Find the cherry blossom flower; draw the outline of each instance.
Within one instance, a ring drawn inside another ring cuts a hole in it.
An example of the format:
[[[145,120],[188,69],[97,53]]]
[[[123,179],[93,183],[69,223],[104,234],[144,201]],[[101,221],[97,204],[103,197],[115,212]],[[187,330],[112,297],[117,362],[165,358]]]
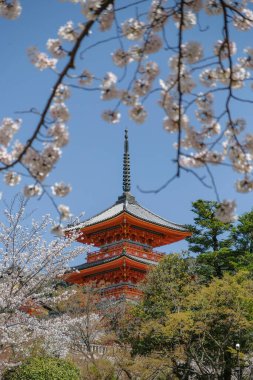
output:
[[[217,79],[217,75],[216,71],[215,71],[211,69],[206,69],[200,74],[199,79],[201,83],[202,84],[207,87],[212,87],[216,86]]]
[[[101,99],[104,100],[111,100],[119,97],[120,93],[116,87],[114,86],[110,86],[112,87],[104,87],[101,92]]]
[[[241,31],[246,31],[250,30],[253,26],[253,13],[250,9],[246,9],[246,8],[240,11],[241,14],[236,13],[234,14],[233,23],[235,27],[236,28]]]
[[[132,106],[137,102],[138,98],[139,97],[135,94],[132,94],[127,91],[122,91],[120,97],[122,101],[122,103],[128,106]]]
[[[249,153],[253,155],[253,134],[247,134],[245,138],[245,145],[246,149],[250,152]]]
[[[241,180],[236,181],[236,190],[241,193],[245,193],[253,191],[253,180],[251,180],[246,176]]]
[[[71,216],[70,210],[68,206],[61,204],[58,206],[58,210],[60,213],[60,217],[62,220],[66,220],[70,218]]]
[[[68,109],[64,103],[55,103],[51,105],[50,110],[51,115],[53,119],[61,121],[67,121],[69,118],[69,113]]]
[[[237,135],[241,133],[245,129],[246,123],[245,119],[239,118],[238,119],[231,121],[230,120],[227,124],[227,129],[233,133],[235,135]]]
[[[149,81],[153,81],[159,74],[160,71],[159,66],[156,62],[154,62],[150,61],[152,62],[147,62],[145,66],[141,66],[139,70],[139,72],[143,74],[147,77]]]
[[[209,109],[213,104],[213,95],[210,93],[202,94],[204,93],[199,93],[197,99],[195,101],[199,108],[204,109]]]
[[[8,19],[13,20],[19,17],[21,13],[22,9],[21,5],[19,0],[13,0],[9,1],[5,0],[2,0],[0,3],[0,17],[2,17]]]
[[[141,124],[146,120],[147,114],[146,110],[144,109],[143,105],[139,104],[136,104],[133,108],[129,110],[129,114],[130,116],[136,123]]]
[[[160,31],[165,25],[168,20],[168,12],[162,6],[160,1],[156,0],[154,0],[152,3],[149,13],[149,19],[152,26],[152,30],[156,31]]]
[[[48,130],[48,136],[50,136],[54,137],[54,143],[55,143],[57,147],[62,147],[69,143],[69,133],[67,127],[62,123],[54,123]]]
[[[97,17],[96,13],[101,6],[102,2],[101,0],[86,0],[83,2],[82,11],[83,15],[89,20],[95,20]]]
[[[46,69],[49,68],[54,69],[56,68],[57,60],[58,59],[53,58],[49,58],[47,54],[41,52],[40,53],[36,47],[32,47],[28,49],[28,55],[32,64],[41,71]]]
[[[62,225],[61,224],[58,224],[54,225],[51,229],[51,233],[56,236],[59,237],[63,237],[64,235],[64,230]]]
[[[22,121],[21,119],[14,120],[10,118],[4,118],[1,123],[0,128],[0,144],[5,145],[3,146],[7,147],[15,134],[20,128]]]
[[[91,84],[93,80],[93,76],[89,71],[85,69],[81,74],[79,77],[79,84],[82,86],[90,85]]]
[[[236,202],[234,201],[224,200],[224,201],[220,203],[215,214],[216,219],[224,223],[230,223],[234,222],[237,218],[237,217],[235,214],[236,206]]]
[[[66,40],[70,42],[75,42],[79,35],[79,33],[74,27],[74,25],[72,21],[68,21],[65,25],[59,28],[58,32],[58,36],[64,40]]]
[[[102,32],[110,29],[114,21],[114,15],[113,6],[110,4],[108,8],[103,12],[99,18],[100,29]]]
[[[4,175],[4,180],[7,185],[12,186],[16,186],[21,180],[21,176],[18,174],[12,171],[8,172]]]
[[[54,57],[58,59],[63,58],[66,56],[66,53],[62,46],[62,45],[59,39],[49,39],[47,42],[46,46],[48,50],[52,55]]]
[[[203,48],[199,42],[191,41],[193,42],[189,42],[184,45],[182,45],[182,51],[183,57],[187,63],[192,64],[193,64],[199,61],[203,56]]]
[[[190,10],[184,12],[183,17],[181,17],[181,13],[178,12],[174,13],[173,17],[176,22],[176,27],[179,28],[182,22],[182,28],[183,30],[190,29],[195,25],[196,25],[196,15]]]
[[[246,68],[253,69],[253,48],[247,47],[249,48],[244,49],[244,52],[248,55],[245,57],[239,57],[238,60],[242,66]]]
[[[150,81],[149,81],[145,79],[138,79],[134,82],[133,89],[134,93],[138,96],[143,96],[147,94],[150,90],[151,89],[151,85]]]
[[[160,51],[163,45],[162,41],[159,35],[155,34],[150,34],[145,42],[145,43],[143,47],[143,52],[148,54],[152,54],[157,52]]]
[[[137,19],[131,18],[127,20],[122,24],[122,32],[125,37],[130,40],[137,40],[141,39],[145,31],[145,24]]]
[[[58,103],[62,103],[69,98],[71,94],[70,91],[69,87],[63,84],[60,84],[57,88],[55,94],[54,101]]]
[[[121,49],[117,49],[113,54],[112,52],[112,59],[115,65],[117,65],[119,67],[123,67],[127,65],[131,60],[131,55],[127,52]]]
[[[207,14],[211,16],[216,15],[218,15],[222,13],[222,7],[219,0],[206,0],[204,3],[204,8]]]
[[[33,185],[26,185],[23,190],[24,196],[28,198],[41,195],[42,191],[42,189],[40,185],[36,185],[37,184]]]
[[[236,43],[232,41],[230,41],[228,45],[227,41],[218,40],[215,45],[214,48],[214,54],[218,56],[221,60],[229,58],[228,57],[233,55],[236,54],[237,49],[236,47]]]
[[[56,183],[51,187],[52,193],[52,194],[60,197],[64,197],[69,194],[69,193],[72,189],[71,186],[62,182],[58,182],[60,183]]]
[[[102,118],[106,121],[113,124],[119,123],[121,115],[119,112],[110,110],[107,110],[102,113]]]

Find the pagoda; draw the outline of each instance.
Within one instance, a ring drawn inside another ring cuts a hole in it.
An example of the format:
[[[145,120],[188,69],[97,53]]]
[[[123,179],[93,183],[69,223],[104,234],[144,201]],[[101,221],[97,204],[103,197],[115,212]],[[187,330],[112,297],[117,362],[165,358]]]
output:
[[[160,261],[165,254],[154,250],[154,248],[173,243],[181,240],[190,235],[184,226],[166,220],[146,209],[139,204],[131,193],[130,164],[128,134],[127,129],[125,133],[123,167],[123,193],[112,206],[91,218],[74,226],[69,226],[64,230],[67,235],[74,231],[78,233],[77,241],[97,247],[98,251],[88,253],[86,263],[75,267],[72,271],[65,276],[66,282],[84,285],[92,283],[101,290],[101,296],[107,298],[113,297],[117,299],[121,297],[132,300],[138,299],[142,293],[137,285],[144,279],[149,269]]]

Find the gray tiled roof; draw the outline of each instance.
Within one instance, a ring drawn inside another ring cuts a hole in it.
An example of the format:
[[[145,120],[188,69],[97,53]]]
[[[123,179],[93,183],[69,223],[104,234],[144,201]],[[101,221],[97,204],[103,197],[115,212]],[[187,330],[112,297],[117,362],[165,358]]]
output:
[[[138,204],[134,197],[129,194],[127,194],[120,197],[116,203],[109,208],[94,216],[89,219],[74,226],[67,226],[66,231],[77,229],[93,225],[111,219],[116,216],[124,212],[125,212],[142,220],[146,221],[162,226],[167,227],[171,229],[182,231],[186,231],[185,227],[182,225],[174,223],[162,218]]]

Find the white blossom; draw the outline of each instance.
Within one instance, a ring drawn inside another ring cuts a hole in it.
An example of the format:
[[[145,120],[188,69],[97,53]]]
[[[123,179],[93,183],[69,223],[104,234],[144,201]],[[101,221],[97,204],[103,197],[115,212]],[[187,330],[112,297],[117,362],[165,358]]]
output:
[[[246,31],[250,30],[253,26],[253,12],[249,9],[242,9],[240,12],[240,14],[236,13],[234,15],[233,19],[233,23],[236,28],[241,31]]]
[[[234,222],[237,218],[237,217],[235,214],[236,206],[236,202],[234,201],[224,200],[224,201],[220,203],[215,214],[216,219],[224,223],[230,223]]]
[[[7,147],[15,134],[20,128],[22,121],[21,119],[14,120],[10,118],[4,118],[1,123],[0,126],[0,144],[5,145],[3,146]]]
[[[237,49],[236,47],[236,43],[230,40],[228,45],[227,41],[218,40],[215,45],[214,48],[214,54],[218,56],[221,60],[228,58],[228,57],[233,55],[236,54]]]
[[[201,83],[202,84],[207,87],[212,87],[216,86],[217,78],[217,76],[216,71],[215,71],[211,69],[206,69],[200,74],[199,78]]]
[[[70,208],[68,206],[61,204],[58,207],[58,211],[60,212],[60,216],[62,220],[66,220],[70,218],[71,217]]]
[[[61,38],[70,42],[75,42],[79,35],[79,33],[74,27],[74,25],[72,21],[68,21],[65,25],[59,28],[58,32],[58,36]]]
[[[152,54],[157,52],[160,51],[163,45],[163,43],[159,35],[155,34],[150,34],[144,44],[143,48],[143,52],[148,54]]]
[[[246,148],[249,152],[250,153],[253,155],[253,134],[247,134],[245,138],[245,146]]]
[[[253,191],[253,180],[251,180],[246,176],[241,180],[237,180],[236,183],[236,190],[241,193],[245,193]]]
[[[219,0],[205,0],[204,4],[204,8],[207,14],[212,16],[213,15],[218,15],[222,13],[222,7]]]
[[[19,17],[21,13],[22,9],[21,5],[19,0],[12,0],[10,1],[6,0],[2,0],[0,3],[0,17],[2,17],[8,19],[13,20]]]
[[[145,75],[148,79],[149,81],[153,81],[159,74],[160,71],[159,66],[156,62],[149,61],[151,62],[147,62],[145,66],[141,66],[139,70],[140,73]]]
[[[12,186],[16,186],[21,180],[21,176],[15,172],[11,171],[7,172],[4,176],[4,180],[7,185]]]
[[[122,24],[122,32],[125,37],[130,40],[137,40],[141,39],[145,31],[145,24],[137,19],[131,18],[127,20]]]
[[[65,124],[59,122],[59,123],[52,124],[48,130],[48,136],[52,136],[57,147],[62,147],[69,143],[69,133],[67,128]]]
[[[104,120],[110,123],[114,124],[119,123],[121,115],[119,112],[111,110],[107,110],[103,112],[102,115],[103,120]]]
[[[32,47],[28,49],[28,55],[31,62],[35,67],[42,71],[48,68],[54,69],[56,68],[57,60],[58,59],[53,58],[49,58],[49,56],[45,53],[41,52],[40,53],[36,47]]]
[[[61,197],[64,197],[69,194],[69,193],[72,189],[70,185],[62,182],[57,182],[51,187],[52,193],[53,195]]]
[[[61,103],[68,99],[70,96],[71,95],[70,90],[68,86],[63,84],[60,84],[57,88],[55,94],[54,101],[58,103]]]
[[[93,76],[89,71],[85,69],[81,74],[79,77],[79,84],[82,86],[89,85],[91,84],[93,80]]]
[[[42,189],[40,185],[36,184],[34,185],[26,185],[23,190],[24,196],[28,198],[41,195],[42,191]]]
[[[173,17],[176,22],[176,25],[178,29],[181,25],[182,23],[182,28],[183,30],[190,29],[196,25],[196,16],[191,10],[183,12],[183,18],[181,14],[181,13],[178,12],[174,13]]]
[[[110,6],[100,15],[99,19],[100,29],[102,32],[110,29],[114,21],[114,14],[113,7],[110,3]]]
[[[132,106],[137,102],[138,98],[139,97],[135,94],[130,93],[127,91],[122,91],[120,95],[120,97],[122,101],[122,103],[128,106]]]
[[[54,57],[58,59],[60,58],[64,58],[66,55],[66,53],[62,46],[62,45],[59,39],[48,39],[47,43],[46,45],[48,50],[52,55]]]
[[[84,0],[82,8],[82,12],[85,17],[89,20],[95,20],[97,17],[97,12],[101,6],[102,2],[101,0]]]
[[[133,92],[138,96],[143,96],[147,94],[150,90],[151,88],[151,84],[149,80],[145,79],[137,79],[134,83],[133,88]]]
[[[123,67],[127,65],[131,60],[131,56],[128,52],[121,49],[117,49],[113,54],[112,52],[112,59],[115,65],[120,66],[118,67]]]
[[[203,48],[199,42],[191,41],[182,46],[182,51],[183,57],[186,62],[190,64],[193,64],[197,62],[201,59],[203,58]]]
[[[55,103],[51,105],[50,109],[50,113],[53,119],[61,121],[67,121],[69,118],[69,112],[67,106],[63,103]]]
[[[136,104],[133,108],[129,110],[129,114],[130,116],[136,123],[141,124],[146,120],[147,114],[147,113],[144,107],[140,104]]]
[[[157,0],[153,0],[152,3],[149,13],[149,19],[152,26],[152,30],[156,31],[160,31],[165,25],[168,20],[168,13],[166,9],[161,5],[161,1]]]

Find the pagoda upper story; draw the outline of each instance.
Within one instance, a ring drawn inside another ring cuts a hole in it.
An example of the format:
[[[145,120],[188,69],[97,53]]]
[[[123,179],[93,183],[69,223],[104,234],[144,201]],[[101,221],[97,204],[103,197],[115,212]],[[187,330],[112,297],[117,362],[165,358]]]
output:
[[[96,252],[90,252],[87,257],[87,262],[75,268],[77,271],[67,274],[66,281],[73,283],[85,284],[91,282],[95,282],[97,286],[101,288],[105,297],[112,296],[117,297],[122,296],[133,299],[140,296],[141,292],[137,289],[137,284],[144,279],[146,274],[150,267],[157,264],[164,254],[154,251],[153,248],[169,244],[181,240],[190,235],[184,226],[174,223],[162,218],[143,207],[139,204],[131,193],[130,163],[129,152],[128,135],[126,129],[125,134],[123,168],[123,193],[112,206],[91,218],[74,226],[70,226],[65,229],[65,234],[71,234],[71,231],[78,231],[78,236],[77,240],[81,243],[85,243],[92,244],[100,249]]]

